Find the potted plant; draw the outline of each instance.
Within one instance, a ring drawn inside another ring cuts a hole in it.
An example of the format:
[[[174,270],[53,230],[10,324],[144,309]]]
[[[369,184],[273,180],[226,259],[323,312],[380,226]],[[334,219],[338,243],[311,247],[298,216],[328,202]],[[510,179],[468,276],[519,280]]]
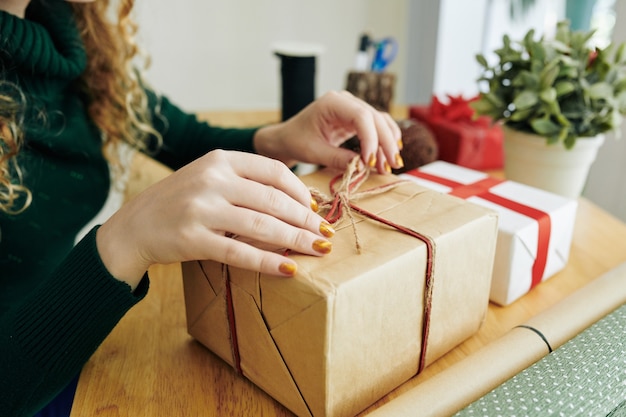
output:
[[[625,44],[620,44],[613,53],[614,45],[610,44],[604,49],[589,47],[589,42],[594,32],[572,31],[568,21],[558,22],[555,36],[536,38],[534,30],[529,30],[521,42],[513,42],[506,34],[503,38],[503,46],[495,51],[497,62],[492,66],[482,54],[476,56],[483,70],[478,80],[481,90],[478,99],[471,104],[478,115],[486,115],[504,124],[505,174],[507,178],[571,197],[578,197],[582,191],[589,169],[607,132],[617,132],[626,111],[626,58],[624,54]],[[561,162],[560,157],[575,159],[570,162]],[[531,147],[519,149],[521,143]],[[522,166],[516,165],[518,159]]]

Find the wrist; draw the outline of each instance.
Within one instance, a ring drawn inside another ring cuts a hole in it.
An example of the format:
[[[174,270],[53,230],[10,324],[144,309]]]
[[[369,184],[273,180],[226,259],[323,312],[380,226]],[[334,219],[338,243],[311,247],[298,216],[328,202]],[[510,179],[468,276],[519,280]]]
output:
[[[282,130],[284,127],[284,123],[279,123],[277,124],[269,125],[259,128],[255,133],[253,140],[253,145],[256,153],[270,158],[280,160],[288,166],[295,165],[298,161],[292,159],[287,156],[286,146],[282,140]]]
[[[143,266],[141,263],[134,260],[132,255],[132,251],[125,250],[118,240],[114,239],[113,234],[106,223],[98,228],[96,235],[96,248],[103,264],[112,277],[126,283],[130,286],[132,291],[136,289],[147,269],[147,266]]]

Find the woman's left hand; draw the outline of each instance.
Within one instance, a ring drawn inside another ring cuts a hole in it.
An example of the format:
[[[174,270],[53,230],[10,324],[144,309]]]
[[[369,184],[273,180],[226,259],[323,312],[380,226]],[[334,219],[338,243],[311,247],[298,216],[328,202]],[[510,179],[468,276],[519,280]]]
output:
[[[380,112],[367,103],[357,98],[347,91],[337,92],[332,91],[323,95],[287,121],[258,129],[254,139],[255,150],[260,154],[283,161],[288,165],[303,162],[328,166],[343,170],[356,155],[353,151],[339,147],[342,143],[356,135],[360,139],[361,159],[364,164],[377,169],[379,173],[390,173],[392,168],[400,168],[404,165],[399,153],[402,145],[400,128],[388,113]]]

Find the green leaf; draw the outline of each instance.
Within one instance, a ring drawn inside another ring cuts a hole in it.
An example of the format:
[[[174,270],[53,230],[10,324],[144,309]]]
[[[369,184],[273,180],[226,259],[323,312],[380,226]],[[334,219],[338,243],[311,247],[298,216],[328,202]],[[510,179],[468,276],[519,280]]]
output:
[[[551,145],[558,143],[559,139],[559,135],[557,134],[552,135],[546,136],[547,142],[550,146]]]
[[[561,42],[565,44],[569,44],[570,40],[570,26],[569,21],[559,21],[561,22],[557,22],[557,26],[555,36],[554,36],[556,40]]]
[[[563,42],[558,40],[553,40],[550,44],[554,50],[559,52],[563,54],[570,54],[572,50],[572,49],[568,44],[567,42]]]
[[[576,66],[568,65],[562,65],[560,68],[559,74],[557,78],[559,78],[578,79],[578,69]]]
[[[505,107],[505,103],[495,94],[490,92],[483,95],[483,98],[489,102],[495,107],[499,108],[503,108]]]
[[[559,59],[558,58],[549,62],[546,66],[541,72],[540,76],[541,78],[541,88],[544,89],[550,87],[552,87],[559,74],[560,70],[559,65]]]
[[[520,94],[513,100],[513,104],[516,110],[524,110],[529,108],[535,105],[540,100],[536,92],[527,90]]]
[[[588,57],[590,49],[586,44],[592,38],[595,33],[595,29],[588,32],[575,31],[577,32],[572,32],[569,43],[571,47],[571,55],[572,55],[578,58]]]
[[[557,97],[560,97],[575,91],[575,86],[573,82],[569,81],[559,81],[555,84],[555,88]]]
[[[570,133],[565,139],[564,142],[566,149],[572,149],[575,144],[577,137],[573,134]]]
[[[510,38],[506,33],[503,37],[503,44],[506,49],[509,49],[510,47],[511,42]]]
[[[495,107],[487,100],[482,96],[477,100],[469,103],[470,107],[474,109],[476,113],[483,114],[488,114],[494,111]]]
[[[558,105],[558,103],[556,103],[556,110],[553,111],[553,115],[562,126],[569,127],[571,126],[571,122],[561,111]]]
[[[626,113],[626,91],[621,91],[617,97],[617,103],[619,111],[619,112],[623,114]]]
[[[547,88],[543,90],[542,90],[539,95],[540,99],[546,103],[551,104],[556,102],[557,94],[556,89],[554,88]]]
[[[527,47],[527,49],[531,59],[531,66],[538,66],[543,67],[543,62],[545,61],[546,53],[546,49],[544,45],[537,43],[533,43]]]
[[[523,44],[526,49],[530,49],[530,46],[535,43],[533,39],[535,33],[534,29],[530,29],[526,34],[523,40]]]
[[[532,107],[528,109],[524,110],[518,110],[512,113],[508,120],[518,122],[524,121],[531,117],[534,111]]]
[[[582,43],[583,45],[587,43],[596,33],[598,31],[595,28],[591,30],[584,33],[582,39]]]
[[[563,64],[564,65],[575,68],[578,68],[580,62],[577,60],[568,55],[563,55],[558,57]]]
[[[614,91],[618,93],[618,94],[626,90],[626,77],[621,77],[615,82],[614,87]]]
[[[617,110],[614,110],[611,114],[611,121],[610,123],[609,130],[611,130],[615,129],[620,126],[622,117]]]
[[[546,118],[536,119],[529,122],[534,131],[539,134],[546,137],[557,134],[560,130],[559,126],[550,120]]]
[[[592,85],[589,89],[589,94],[592,99],[599,99],[610,100],[613,96],[613,89],[611,85],[607,83],[603,82],[599,82]]]
[[[483,68],[488,69],[489,67],[488,63],[485,57],[481,54],[477,54],[476,57],[477,62],[483,67]]]
[[[522,89],[538,90],[540,85],[540,79],[538,75],[526,70],[522,70],[511,82],[512,86],[517,87],[524,88]]]
[[[621,43],[618,47],[617,51],[616,52],[614,62],[617,64],[619,64],[623,62],[624,56],[624,52],[626,45],[626,43]]]

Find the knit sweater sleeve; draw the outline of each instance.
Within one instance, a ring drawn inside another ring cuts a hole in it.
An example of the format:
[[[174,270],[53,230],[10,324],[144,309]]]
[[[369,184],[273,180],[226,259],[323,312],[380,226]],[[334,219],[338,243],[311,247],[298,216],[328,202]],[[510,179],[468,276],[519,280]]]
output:
[[[177,169],[210,151],[217,149],[234,150],[248,152],[255,152],[253,145],[253,136],[258,128],[232,128],[213,126],[206,122],[199,120],[195,115],[183,111],[166,97],[162,96],[157,98],[153,93],[149,93],[150,103],[154,109],[153,116],[153,125],[161,134],[163,138],[163,143],[154,158],[173,169]]]
[[[81,369],[88,359],[126,312],[146,295],[148,288],[147,275],[133,293],[127,284],[112,277],[102,263],[97,251],[95,237],[97,228],[93,228],[74,248],[52,275],[44,282],[24,301],[0,317],[0,414],[15,417],[32,415],[52,400]]]

